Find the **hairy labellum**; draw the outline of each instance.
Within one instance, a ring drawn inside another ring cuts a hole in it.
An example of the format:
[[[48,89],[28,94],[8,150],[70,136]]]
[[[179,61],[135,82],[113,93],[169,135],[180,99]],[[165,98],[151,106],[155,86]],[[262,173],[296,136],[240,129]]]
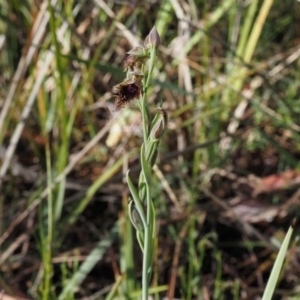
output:
[[[120,109],[124,107],[129,104],[132,100],[137,99],[138,99],[140,95],[142,92],[142,82],[143,76],[141,75],[142,74],[132,73],[130,78],[115,86],[114,89],[113,95],[116,96],[116,97],[114,105],[116,110]]]

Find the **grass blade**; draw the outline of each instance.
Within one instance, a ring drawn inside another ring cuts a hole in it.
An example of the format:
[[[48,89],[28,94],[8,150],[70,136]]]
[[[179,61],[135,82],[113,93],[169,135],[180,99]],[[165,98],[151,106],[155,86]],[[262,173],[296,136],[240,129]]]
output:
[[[91,252],[88,256],[84,263],[80,266],[78,270],[63,289],[61,293],[58,298],[60,300],[64,300],[69,294],[74,292],[76,289],[83,281],[89,273],[99,261],[110,246],[118,234],[118,224],[116,223],[110,231],[107,237],[99,242],[97,246]]]
[[[288,246],[290,242],[293,231],[294,231],[296,220],[293,220],[293,221],[286,235],[279,252],[270,275],[262,300],[268,300],[272,299],[273,294],[282,268],[285,257],[287,253]]]

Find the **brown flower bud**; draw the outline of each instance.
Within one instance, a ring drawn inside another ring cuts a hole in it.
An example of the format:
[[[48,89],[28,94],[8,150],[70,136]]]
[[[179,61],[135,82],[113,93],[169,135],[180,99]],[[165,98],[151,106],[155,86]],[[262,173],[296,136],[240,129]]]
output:
[[[146,48],[155,47],[157,48],[160,44],[160,37],[155,27],[153,27],[148,36],[145,38],[144,43],[144,44]]]

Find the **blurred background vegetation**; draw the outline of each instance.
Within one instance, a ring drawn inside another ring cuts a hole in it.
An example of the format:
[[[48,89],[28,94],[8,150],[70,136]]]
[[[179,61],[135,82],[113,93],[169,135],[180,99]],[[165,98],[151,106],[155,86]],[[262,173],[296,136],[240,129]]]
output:
[[[123,64],[127,51],[141,43],[155,25],[161,37],[158,62],[154,71],[155,76],[148,99],[154,112],[160,102],[169,114],[168,130],[160,146],[159,160],[154,170],[154,199],[158,217],[154,272],[150,291],[155,299],[260,299],[283,237],[292,219],[299,215],[300,155],[300,2],[293,0],[225,0],[221,1],[187,0],[93,0],[1,0],[0,5],[0,285],[2,299],[136,299],[140,297],[142,256],[127,217],[128,191],[123,177],[129,167],[133,177],[139,174],[139,148],[142,142],[141,117],[134,104],[117,112],[113,107],[112,87],[124,79]],[[274,299],[300,299],[299,243],[293,239]]]

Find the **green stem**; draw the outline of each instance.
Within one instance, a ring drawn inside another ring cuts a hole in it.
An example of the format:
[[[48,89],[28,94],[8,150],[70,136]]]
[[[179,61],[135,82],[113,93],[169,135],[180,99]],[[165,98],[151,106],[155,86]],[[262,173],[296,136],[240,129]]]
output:
[[[145,234],[144,248],[143,265],[143,269],[142,273],[143,279],[142,278],[143,294],[143,300],[148,300],[148,292],[151,272],[149,271],[151,268],[152,261],[151,257],[153,246],[151,242],[153,240],[152,237],[152,230],[151,230],[153,227],[151,223],[152,222],[151,195],[150,186],[148,185],[146,186],[147,192],[147,223],[145,227],[144,226]]]
[[[152,241],[154,241],[152,237],[153,233],[154,224],[152,224],[153,221],[151,192],[151,188],[147,182],[146,185],[146,224],[144,224],[144,242],[142,280],[142,300],[148,300],[149,287],[151,272],[153,245]],[[148,104],[146,100],[147,92],[149,86],[152,73],[155,64],[156,54],[156,48],[152,47],[150,54],[148,74],[147,73],[147,78],[143,83],[143,94],[141,100],[141,106],[143,127],[144,147],[144,152],[147,148],[148,136],[148,124],[150,124],[150,116],[149,111]],[[145,158],[147,153],[144,153]],[[149,167],[152,168],[152,166]]]
[[[149,63],[148,78],[147,76],[146,86],[145,93],[150,83],[150,80],[152,75],[152,71],[153,71],[156,59],[156,48],[154,47],[151,48]]]
[[[146,111],[146,105],[144,100],[142,98],[142,114],[143,130],[143,134],[145,147],[147,142],[148,136],[148,132],[146,116],[147,112]]]
[[[143,80],[143,94],[141,98],[141,110],[142,114],[143,130],[143,134],[145,147],[147,146],[148,134],[148,126],[147,126],[150,121],[149,118],[149,110],[148,105],[146,100],[147,92],[154,67],[156,58],[156,48],[152,46],[150,53],[149,66],[147,78],[146,80]],[[142,68],[142,71],[144,75],[144,68]]]
[[[145,238],[144,243],[144,250],[143,261],[142,280],[142,299],[144,300],[148,300],[148,288],[149,283],[148,272],[149,250],[148,252],[149,243],[150,231],[149,224],[146,224],[148,225],[144,227]]]

